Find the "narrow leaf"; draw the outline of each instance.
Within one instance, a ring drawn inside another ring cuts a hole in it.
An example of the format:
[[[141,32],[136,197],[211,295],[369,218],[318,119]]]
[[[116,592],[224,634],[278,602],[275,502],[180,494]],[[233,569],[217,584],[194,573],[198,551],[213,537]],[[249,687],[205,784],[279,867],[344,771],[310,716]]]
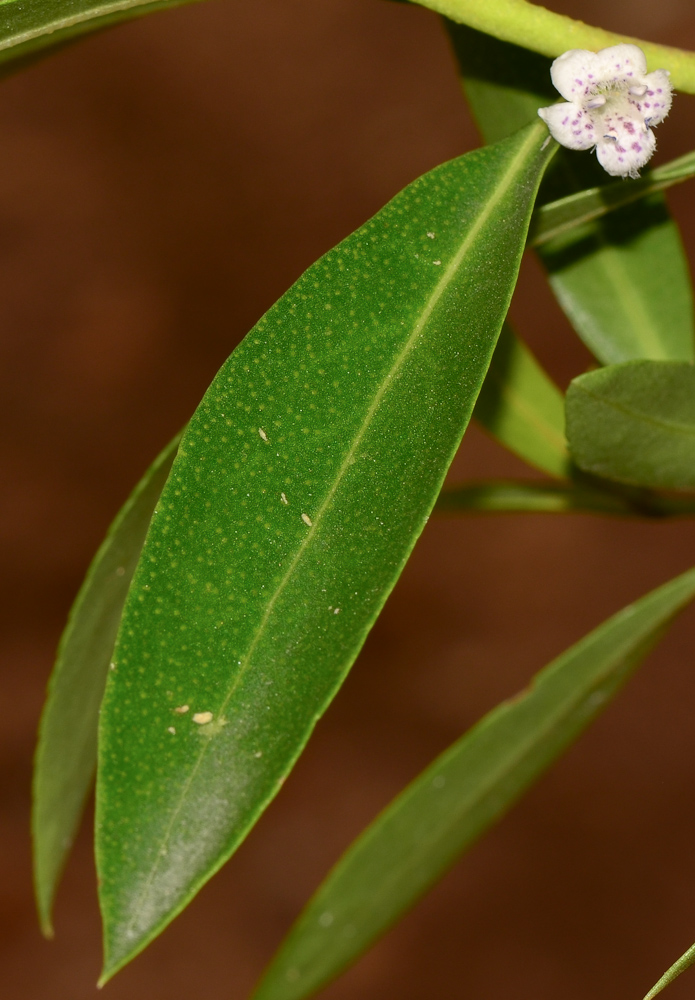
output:
[[[0,76],[17,70],[24,64],[82,35],[156,11],[180,5],[190,0],[0,0]]]
[[[572,455],[578,466],[588,472],[621,482],[662,489],[695,489],[695,366],[687,363],[641,361],[612,366],[582,375],[572,382],[568,391],[566,405],[568,437]]]
[[[695,597],[695,570],[691,570],[619,612],[558,658],[535,678],[529,689],[497,707],[422,773],[357,839],[328,876],[285,939],[254,994],[254,1000],[299,1000],[315,992],[345,969],[423,895],[480,836],[507,811],[607,705],[651,648],[655,645],[676,613]]]
[[[693,346],[693,311],[689,272],[678,229],[669,214],[663,195],[656,194],[546,242],[537,248],[557,299],[583,341],[603,364],[612,364],[639,358],[692,361],[695,357]]]
[[[554,476],[564,477],[568,474],[569,461],[564,432],[564,399],[560,390],[545,372],[526,345],[516,336],[509,325],[504,323],[493,358],[474,410],[474,416],[488,432],[525,461]]]
[[[445,487],[438,498],[435,510],[439,513],[589,513],[628,517],[663,518],[695,515],[695,500],[662,496],[646,490],[609,490],[578,482],[569,482],[521,480],[464,483],[459,486]]]
[[[537,124],[516,136],[443,165],[410,185],[369,222],[315,264],[255,327],[221,370],[188,427],[159,506],[126,605],[101,717],[97,813],[97,852],[106,951],[104,981],[136,954],[175,916],[236,848],[281,785],[359,650],[426,521],[473,408],[511,297],[539,178],[552,150]]]
[[[645,996],[644,1000],[651,1000],[680,975],[695,963],[695,943],[671,966]]]
[[[641,178],[634,180],[622,180],[583,190],[555,201],[538,206],[533,215],[529,232],[529,245],[538,246],[577,227],[648,196],[692,178],[695,174],[695,151],[645,173]]]
[[[662,193],[652,195],[545,241],[536,248],[556,297],[581,338],[600,361],[607,364],[638,358],[695,360],[692,292],[688,267],[677,226],[671,219]],[[550,60],[459,25],[447,24],[462,74],[464,90],[485,140],[494,142],[537,117],[538,108],[554,102],[558,96],[550,81]],[[541,188],[539,204],[556,200],[586,189],[604,185],[606,176],[592,153],[579,153],[561,149]]]
[[[34,773],[33,831],[35,888],[42,931],[52,937],[51,911],[56,889],[75,836],[96,767],[98,714],[124,603],[154,509],[176,453],[178,436],[156,459],[116,517],[94,559],[74,603],[60,643],[41,721]]]

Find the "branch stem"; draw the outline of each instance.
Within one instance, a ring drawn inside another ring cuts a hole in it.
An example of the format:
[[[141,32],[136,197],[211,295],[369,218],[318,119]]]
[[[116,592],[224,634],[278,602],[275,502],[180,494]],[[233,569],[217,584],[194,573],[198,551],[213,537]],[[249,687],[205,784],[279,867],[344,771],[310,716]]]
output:
[[[672,83],[676,90],[695,95],[695,53],[638,39],[591,26],[524,0],[414,0],[419,4],[440,13],[456,23],[461,23],[502,40],[553,58],[572,48],[596,50],[624,42],[636,43],[645,52],[650,70],[661,68],[670,71]]]

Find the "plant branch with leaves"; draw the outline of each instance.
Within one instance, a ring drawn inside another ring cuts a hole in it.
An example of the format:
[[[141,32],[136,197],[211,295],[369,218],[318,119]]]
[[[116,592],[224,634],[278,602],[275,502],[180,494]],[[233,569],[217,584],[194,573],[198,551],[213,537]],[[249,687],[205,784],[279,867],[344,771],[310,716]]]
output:
[[[453,515],[578,512],[651,521],[695,514],[695,358],[692,292],[687,261],[663,191],[695,176],[695,151],[649,170],[654,134],[670,109],[671,89],[695,94],[695,54],[615,35],[520,0],[422,0],[443,16],[467,99],[485,144],[423,175],[308,269],[260,320],[223,365],[186,427],[154,462],[115,520],[88,573],[61,641],[41,724],[34,785],[35,884],[42,929],[51,935],[54,897],[96,772],[96,854],[105,948],[104,984],[161,933],[244,840],[284,782],[359,653],[432,512]],[[256,1000],[302,1000],[332,980],[402,916],[457,859],[504,814],[604,709],[695,594],[695,569],[685,571],[608,619],[537,674],[523,693],[495,708],[440,756],[383,811],[346,852],[299,917],[254,992]],[[178,2],[8,0],[0,8],[0,58],[6,74],[81,35]],[[537,253],[556,299],[596,363],[563,393],[506,319],[524,250]],[[443,483],[471,419],[535,470],[524,480]],[[691,948],[655,985],[650,998],[694,961]]]

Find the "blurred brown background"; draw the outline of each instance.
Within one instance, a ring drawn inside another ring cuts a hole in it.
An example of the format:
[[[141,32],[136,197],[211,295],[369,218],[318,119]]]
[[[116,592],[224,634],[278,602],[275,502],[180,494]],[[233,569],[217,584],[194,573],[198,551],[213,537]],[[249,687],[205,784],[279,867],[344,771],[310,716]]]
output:
[[[84,1000],[94,998],[101,951],[88,823],[59,893],[56,942],[41,941],[32,909],[28,824],[31,753],[44,688],[66,611],[105,528],[151,457],[186,420],[224,358],[258,317],[308,265],[421,172],[477,144],[438,19],[424,10],[372,0],[213,0],[155,16],[90,39],[3,83],[0,106],[1,504],[0,831],[0,983],[5,1000]],[[286,787],[243,848],[164,935],[105,989],[113,1000],[243,999],[305,898],[351,838],[402,785],[496,701],[517,691],[538,668],[617,608],[695,562],[695,525],[624,524],[592,518],[507,517],[432,520],[354,670]],[[691,611],[592,731],[405,921],[324,995],[331,1000],[557,998],[638,998],[695,937],[695,612]],[[617,30],[695,48],[692,0],[553,0],[551,7]],[[526,265],[513,310],[518,326],[563,385],[589,358],[574,340],[532,263]],[[473,429],[456,460],[457,477],[524,473],[519,463]],[[695,98],[681,96],[659,135],[661,160],[695,146]],[[692,184],[675,190],[671,199],[693,258],[695,216]],[[695,992],[695,971],[671,988],[672,1000]]]

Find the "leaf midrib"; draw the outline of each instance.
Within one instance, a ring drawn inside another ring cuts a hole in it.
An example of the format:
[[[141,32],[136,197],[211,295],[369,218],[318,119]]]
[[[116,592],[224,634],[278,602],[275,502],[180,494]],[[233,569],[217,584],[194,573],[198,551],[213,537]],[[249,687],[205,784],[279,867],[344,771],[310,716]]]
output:
[[[513,384],[506,382],[498,372],[493,370],[489,374],[497,384],[501,394],[518,414],[527,420],[530,425],[538,431],[540,436],[546,444],[550,445],[556,454],[563,459],[567,460],[569,456],[567,451],[565,439],[561,432],[550,422],[546,416],[529,404],[523,394],[519,392]]]
[[[227,695],[218,709],[218,716],[223,713],[251,667],[254,654],[264,634],[266,626],[279,599],[289,584],[297,567],[307,551],[324,514],[334,497],[359,447],[386,392],[413,349],[436,306],[475,238],[494,210],[513,184],[520,167],[526,160],[529,148],[537,141],[538,126],[534,125],[527,140],[523,143],[509,167],[506,178],[499,186],[493,197],[487,200],[451,262],[445,270],[423,309],[413,331],[383,381],[373,400],[348,452],[339,469],[332,486],[318,510],[313,524],[268,603],[255,636],[246,656],[246,663],[241,666]],[[131,932],[139,916],[160,864],[163,850],[168,842],[208,748],[207,743],[201,750],[181,791],[179,800],[172,812],[170,821],[163,835],[155,861],[143,888],[126,931]]]
[[[657,360],[668,360],[669,355],[655,327],[642,296],[636,296],[626,268],[624,255],[618,252],[614,244],[609,241],[603,226],[598,226],[596,235],[604,251],[603,266],[609,273],[627,316],[632,320],[632,328],[641,346],[642,356]],[[601,334],[603,340],[603,330]]]
[[[588,397],[638,422],[669,432],[680,434],[684,437],[695,437],[695,423],[687,424],[671,421],[666,419],[648,415],[643,411],[634,410],[629,405],[608,398],[581,385],[576,388]]]

